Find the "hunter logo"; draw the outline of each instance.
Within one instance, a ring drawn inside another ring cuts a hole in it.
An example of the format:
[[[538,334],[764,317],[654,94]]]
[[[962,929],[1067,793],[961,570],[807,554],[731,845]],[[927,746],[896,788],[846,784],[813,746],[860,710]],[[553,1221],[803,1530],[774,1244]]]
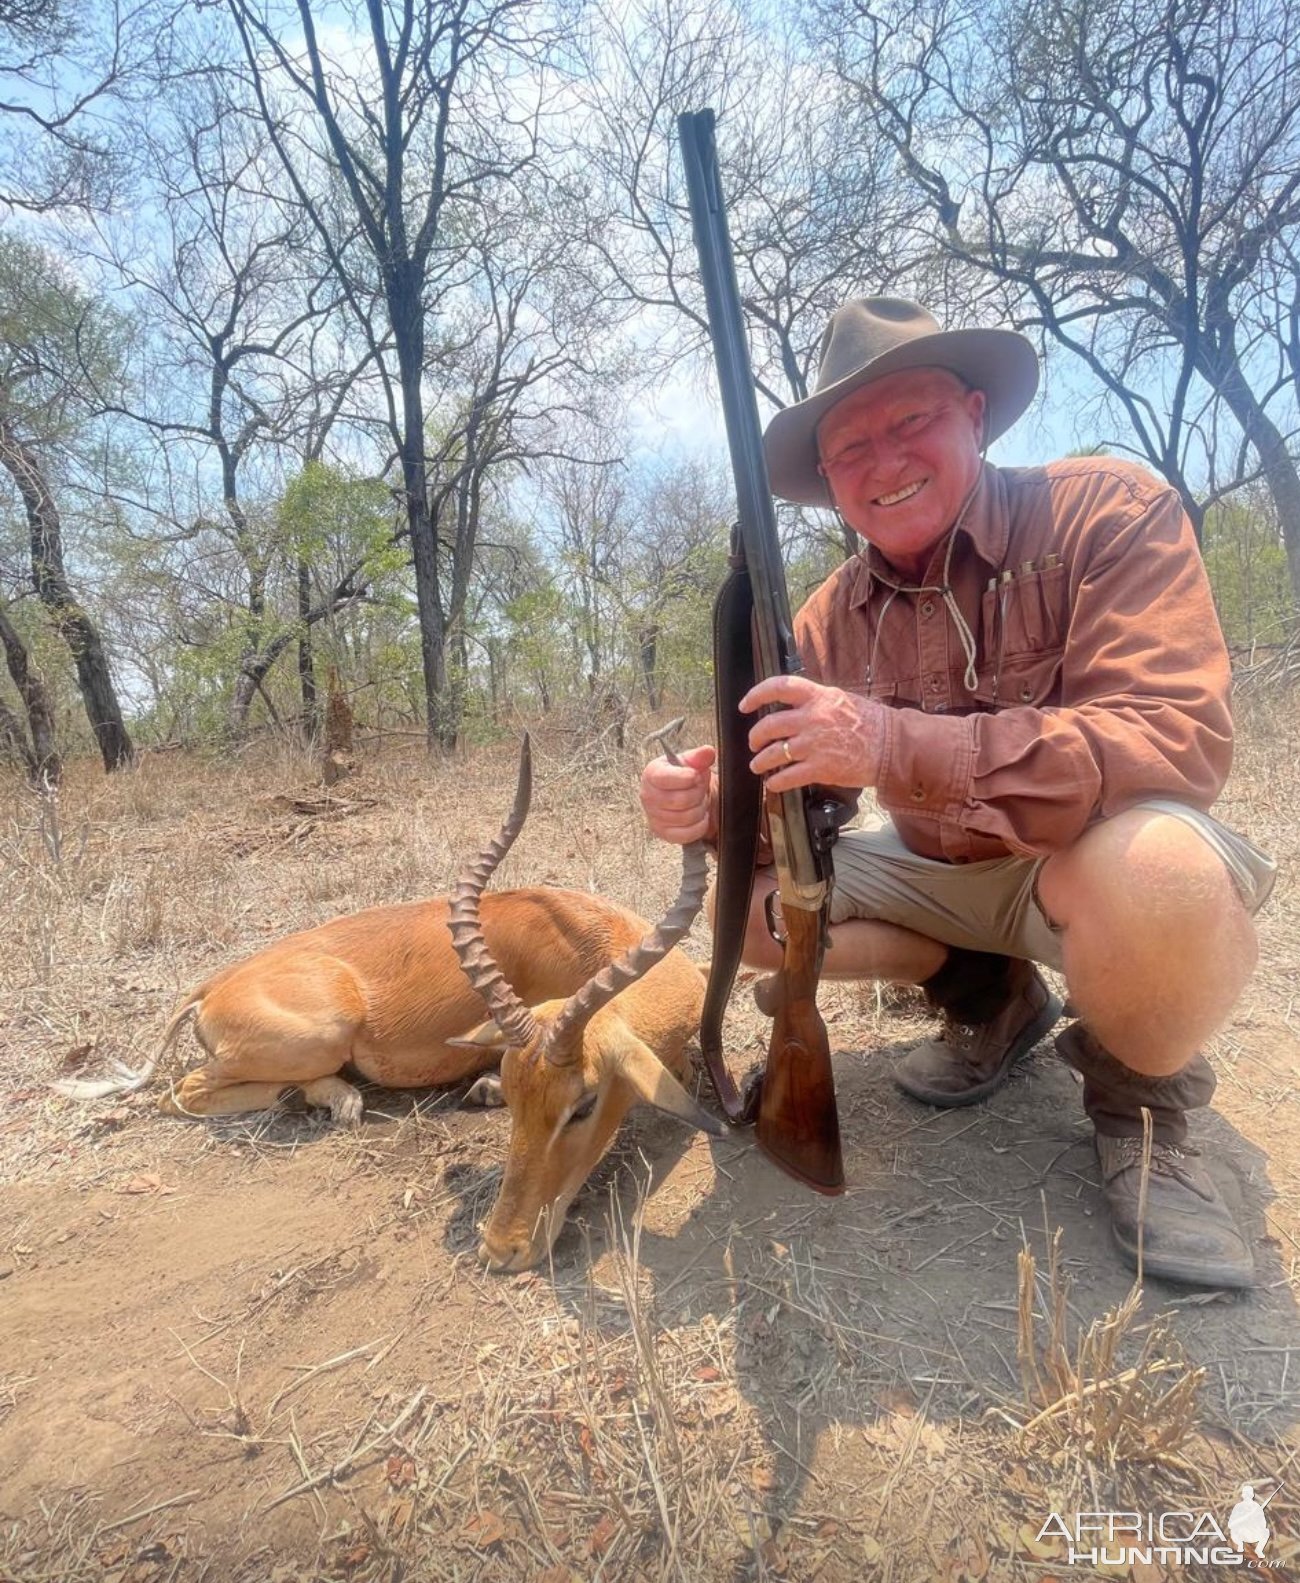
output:
[[[1181,1509],[1148,1512],[1088,1511],[1049,1514],[1038,1532],[1038,1542],[1062,1541],[1066,1548],[1065,1563],[1097,1568],[1160,1564],[1184,1567],[1253,1567],[1261,1562],[1271,1533],[1264,1509],[1283,1486],[1279,1486],[1263,1502],[1255,1501],[1253,1485],[1245,1484],[1224,1528],[1212,1512]]]
[[[1256,1559],[1261,1559],[1270,1533],[1264,1509],[1272,1495],[1262,1504],[1254,1500],[1254,1487],[1245,1483],[1241,1488],[1241,1499],[1234,1507],[1228,1522],[1229,1537],[1239,1550],[1244,1552],[1246,1546],[1250,1546]]]

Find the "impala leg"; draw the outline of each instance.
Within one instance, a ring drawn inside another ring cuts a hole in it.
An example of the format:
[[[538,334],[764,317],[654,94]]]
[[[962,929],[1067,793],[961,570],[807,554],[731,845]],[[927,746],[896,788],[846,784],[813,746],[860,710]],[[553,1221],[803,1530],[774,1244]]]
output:
[[[358,1089],[337,1075],[330,1075],[300,1085],[305,1100],[308,1105],[328,1108],[333,1121],[339,1125],[356,1126],[361,1122],[364,1108],[362,1095]]]
[[[359,1089],[334,1074],[303,1082],[233,1082],[206,1068],[201,1068],[189,1074],[161,1097],[160,1107],[165,1113],[193,1117],[226,1116],[273,1108],[283,1095],[295,1088],[300,1089],[308,1105],[328,1109],[334,1122],[345,1125],[356,1125],[362,1119],[363,1101]]]
[[[158,1104],[165,1114],[195,1118],[239,1114],[273,1108],[284,1094],[297,1085],[286,1081],[268,1082],[230,1081],[218,1064],[214,1063],[189,1073],[163,1093]]]
[[[160,1102],[165,1113],[192,1116],[231,1115],[272,1108],[287,1091],[299,1088],[309,1105],[328,1108],[334,1121],[353,1125],[361,1118],[362,1102],[359,1091],[337,1075],[350,1058],[357,1031],[364,1023],[365,1007],[347,968],[326,959],[300,964],[295,974],[282,973],[272,984],[258,980],[244,985],[237,995],[229,986],[208,998],[195,1024],[196,1037],[211,1059],[183,1077]]]

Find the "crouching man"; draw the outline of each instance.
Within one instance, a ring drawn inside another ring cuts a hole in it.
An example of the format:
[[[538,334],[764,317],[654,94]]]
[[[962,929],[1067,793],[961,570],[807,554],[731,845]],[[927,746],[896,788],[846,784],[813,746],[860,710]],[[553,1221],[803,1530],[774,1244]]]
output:
[[[837,845],[828,974],[919,983],[940,1020],[939,1032],[906,1055],[895,1074],[905,1092],[932,1106],[964,1106],[989,1096],[1063,1012],[1033,964],[1062,969],[1078,1019],[1056,1038],[1057,1050],[1081,1075],[1115,1239],[1127,1263],[1137,1262],[1144,1106],[1154,1129],[1142,1246],[1146,1273],[1201,1286],[1247,1286],[1253,1278],[1252,1253],[1187,1138],[1186,1111],[1209,1103],[1216,1081],[1199,1047],[1225,1019],[1255,965],[1254,914],[1272,888],[1273,861],[1208,813],[1228,774],[1232,748],[1228,660],[1197,547],[1176,493],[1133,464],[1100,456],[1009,470],[987,464],[983,450],[1025,411],[1038,385],[1035,353],[1024,337],[1002,330],[943,331],[922,307],[896,298],[849,300],[826,329],[815,393],[778,414],[764,435],[772,488],[788,500],[835,509],[863,544],[812,596],[795,622],[806,676],[761,681],[741,707],[788,706],[757,719],[749,734],[753,768],[774,792],[807,785],[873,791],[892,822],[882,831],[844,833]],[[672,843],[717,835],[715,751],[703,746],[645,769],[641,797],[651,830]],[[780,965],[762,915],[771,878],[760,874],[744,954],[753,967]]]

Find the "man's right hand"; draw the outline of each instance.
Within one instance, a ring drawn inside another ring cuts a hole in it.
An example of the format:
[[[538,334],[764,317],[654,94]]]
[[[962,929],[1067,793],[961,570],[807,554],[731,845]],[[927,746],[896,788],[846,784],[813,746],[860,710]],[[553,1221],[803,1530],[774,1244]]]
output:
[[[717,791],[713,769],[717,750],[707,745],[683,751],[675,765],[664,756],[651,761],[643,772],[640,789],[641,802],[650,830],[659,838],[682,846],[696,840],[715,840],[717,835]]]

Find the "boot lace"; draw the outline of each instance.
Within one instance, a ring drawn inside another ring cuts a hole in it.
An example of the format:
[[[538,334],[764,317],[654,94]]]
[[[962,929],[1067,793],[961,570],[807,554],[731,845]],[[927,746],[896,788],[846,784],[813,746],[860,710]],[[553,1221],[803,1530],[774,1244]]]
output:
[[[972,1050],[980,1030],[977,1025],[958,1022],[944,1015],[941,1021],[938,1039],[967,1054]]]
[[[1198,1186],[1193,1174],[1195,1167],[1190,1169],[1182,1163],[1199,1157],[1199,1151],[1191,1146],[1152,1140],[1150,1152],[1150,1172],[1152,1176],[1164,1176],[1190,1187]],[[1109,1174],[1114,1175],[1130,1167],[1141,1169],[1144,1156],[1144,1140],[1140,1137],[1122,1137],[1106,1139]]]

